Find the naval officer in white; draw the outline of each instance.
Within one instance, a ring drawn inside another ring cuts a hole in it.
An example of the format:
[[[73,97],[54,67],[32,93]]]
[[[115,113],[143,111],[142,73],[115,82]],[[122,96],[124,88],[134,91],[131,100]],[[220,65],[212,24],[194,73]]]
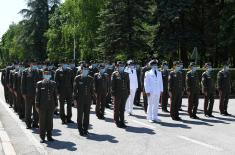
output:
[[[129,74],[130,86],[130,94],[127,100],[125,110],[128,114],[128,115],[132,115],[133,113],[133,108],[135,95],[138,87],[138,81],[136,68],[133,60],[129,60],[128,62],[127,60],[127,65],[129,65],[125,68],[125,72]]]
[[[163,91],[163,85],[162,74],[158,69],[158,64],[157,66],[158,61],[156,60],[151,60],[149,63],[151,70],[146,72],[145,74],[144,83],[145,92],[147,96],[148,100],[147,116],[147,120],[152,123],[153,122],[158,122],[160,121],[158,117],[158,109],[159,101],[161,94]]]

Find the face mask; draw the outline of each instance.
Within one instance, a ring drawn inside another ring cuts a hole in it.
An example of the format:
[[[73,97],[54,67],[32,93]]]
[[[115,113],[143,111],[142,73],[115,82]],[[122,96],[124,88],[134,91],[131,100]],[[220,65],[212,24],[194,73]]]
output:
[[[84,77],[88,76],[89,72],[89,70],[88,69],[84,69],[82,72],[82,76]]]
[[[122,72],[126,69],[124,68],[126,67],[120,66],[118,70],[120,71],[118,72]]]
[[[50,80],[51,79],[51,75],[43,75],[43,78],[47,80]]]
[[[209,67],[208,70],[209,73],[213,72],[212,71],[212,67]]]
[[[68,67],[68,65],[67,64],[63,64],[63,69],[67,69]]]
[[[197,67],[192,67],[192,71],[195,72],[197,71]]]
[[[95,68],[99,65],[96,64],[92,64],[92,68]]]
[[[131,70],[132,69],[135,69],[135,66],[134,65],[130,65]]]
[[[226,71],[230,70],[229,69],[229,66],[225,66],[224,69]]]
[[[71,69],[72,68],[75,68],[75,64],[70,64]]]
[[[181,63],[180,68],[182,71],[183,69],[183,65]]]
[[[48,66],[48,69],[51,70],[53,69],[53,66]]]
[[[158,66],[156,65],[154,65],[150,67],[154,70],[157,70],[158,68]]]
[[[35,65],[34,64],[31,68],[34,70],[38,69],[39,68]]]
[[[175,72],[179,72],[181,69],[180,65],[179,67],[178,65],[175,70],[177,71]]]
[[[166,65],[164,65],[163,69],[166,70],[168,69],[168,66]]]
[[[105,73],[105,69],[100,69],[100,73],[103,74]]]

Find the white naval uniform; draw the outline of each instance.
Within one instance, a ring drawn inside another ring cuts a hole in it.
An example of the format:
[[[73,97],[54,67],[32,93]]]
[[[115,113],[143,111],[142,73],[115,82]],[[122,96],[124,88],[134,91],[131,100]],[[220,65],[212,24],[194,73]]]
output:
[[[126,69],[125,67],[125,72],[129,74],[130,86],[130,94],[128,98],[126,103],[125,110],[127,113],[131,114],[133,110],[134,100],[137,88],[138,88],[138,83],[137,72],[135,68],[133,69],[132,69],[128,67]]]
[[[159,71],[157,71],[157,76],[156,76],[154,71],[152,68],[151,70],[146,72],[145,74],[144,83],[145,92],[151,94],[147,97],[148,99],[147,117],[147,120],[151,121],[155,121],[159,120],[158,117],[158,108],[160,96],[163,91],[163,86],[162,73]]]

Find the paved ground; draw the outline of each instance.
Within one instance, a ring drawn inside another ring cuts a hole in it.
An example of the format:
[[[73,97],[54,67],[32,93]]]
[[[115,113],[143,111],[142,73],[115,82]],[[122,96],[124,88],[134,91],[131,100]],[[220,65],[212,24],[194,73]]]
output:
[[[90,135],[87,137],[80,137],[75,124],[66,125],[62,125],[59,118],[54,118],[54,128],[53,135],[56,141],[52,143],[40,144],[39,140],[38,130],[26,130],[24,124],[12,110],[8,106],[5,102],[3,96],[3,90],[0,85],[0,143],[0,154],[24,154],[28,155],[41,154],[84,154],[88,155],[93,154],[99,155],[101,154],[110,155],[115,154],[141,155],[145,154],[149,155],[164,154],[178,154],[182,155],[195,154],[205,155],[212,154],[216,154],[231,155],[235,154],[235,116],[228,117],[220,116],[218,112],[218,99],[215,103],[214,112],[215,118],[205,118],[202,111],[203,101],[200,99],[199,114],[200,120],[193,120],[189,118],[186,112],[181,112],[182,122],[176,122],[171,120],[168,114],[160,112],[161,123],[148,123],[146,120],[145,115],[141,107],[135,107],[134,116],[126,116],[127,123],[128,127],[125,129],[118,129],[113,122],[113,110],[106,109],[106,120],[99,120],[95,117],[94,110],[94,106],[92,106],[91,115]],[[235,115],[235,99],[229,101],[229,112]],[[76,109],[73,109],[73,121],[76,121]],[[184,108],[186,111],[187,99],[183,99]]]

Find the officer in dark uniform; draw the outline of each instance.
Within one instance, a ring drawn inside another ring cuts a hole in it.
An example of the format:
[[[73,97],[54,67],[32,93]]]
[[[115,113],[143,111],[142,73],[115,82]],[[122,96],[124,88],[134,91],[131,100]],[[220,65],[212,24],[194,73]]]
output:
[[[124,116],[125,106],[127,99],[130,94],[130,84],[129,77],[128,73],[124,72],[125,67],[124,63],[119,61],[117,64],[116,68],[117,70],[113,72],[111,80],[111,91],[114,101],[114,119],[116,126],[121,128],[125,128],[126,126],[124,122]]]
[[[13,87],[14,81],[15,68],[15,64],[10,71],[9,76],[9,84],[8,85],[9,91],[10,101],[9,99],[10,108],[16,108],[14,106],[15,100],[16,102],[16,97],[15,96]]]
[[[137,75],[138,84],[138,88],[137,88],[134,100],[134,105],[139,106],[141,106],[140,102],[141,94],[141,90],[142,92],[141,87],[141,69],[140,65],[135,64],[136,71]]]
[[[6,75],[6,69],[5,67],[2,71],[1,80],[1,82],[4,88],[4,95],[6,103],[10,102],[9,101],[9,94],[7,85],[6,80],[7,76]]]
[[[19,69],[19,65],[17,65],[19,64],[15,65],[15,69],[13,70],[12,71],[12,83],[13,99],[13,107],[14,111],[18,113],[19,108],[18,95],[17,90],[18,92],[18,88],[20,89],[18,86],[18,80],[17,80]]]
[[[215,85],[214,80],[212,76],[212,68],[211,63],[206,63],[204,67],[206,68],[206,70],[202,75],[202,79],[201,83],[202,87],[202,91],[204,95],[204,113],[206,117],[215,117],[212,115],[214,102],[215,89]]]
[[[190,71],[188,73],[187,71],[186,80],[186,88],[188,95],[188,113],[190,117],[191,118],[195,119],[199,119],[200,118],[196,115],[197,113],[198,106],[199,102],[200,86],[199,78],[196,72],[197,70],[196,64],[192,62],[191,62],[189,67]]]
[[[219,92],[220,102],[219,108],[220,110],[220,114],[226,116],[230,116],[230,115],[227,110],[228,106],[229,98],[229,96],[231,92],[231,78],[229,70],[229,66],[227,62],[225,63],[224,64],[223,69],[220,71],[219,72],[217,76],[217,83]]]
[[[105,71],[108,75],[108,93],[106,99],[106,103],[105,107],[108,108],[110,108],[110,105],[108,105],[112,103],[112,99],[111,96],[112,98],[111,91],[111,78],[112,74],[114,71],[114,67],[111,61],[109,61],[106,65],[106,71]]]
[[[16,91],[17,97],[17,99],[16,99],[18,107],[17,106],[18,111],[17,109],[20,120],[21,118],[22,120],[25,116],[25,104],[21,91],[21,79],[23,74],[24,68],[25,70],[23,63],[21,63],[20,65],[19,63],[19,68],[17,73],[16,74],[15,81],[16,79],[15,84]]]
[[[182,81],[182,75],[180,71],[180,65],[179,61],[175,61],[174,63],[173,61],[173,71],[170,72],[168,82],[168,87],[169,95],[171,100],[170,109],[170,114],[172,119],[178,121],[182,120],[181,119],[179,116],[179,106],[182,99],[182,88],[183,90]]]
[[[106,99],[108,92],[108,78],[109,78],[107,73],[105,73],[105,66],[104,64],[100,64],[99,67],[99,73],[95,73],[94,76],[94,81],[96,101],[96,116],[100,119],[104,119],[104,113],[105,109]]]
[[[62,124],[71,123],[73,123],[72,119],[71,121],[72,115],[72,101],[73,83],[73,72],[70,68],[68,64],[64,61],[60,68],[56,70],[55,77],[55,81],[57,85],[57,92],[59,97],[60,107],[60,117],[62,121]],[[67,102],[67,116],[65,115],[65,111],[64,107]]]
[[[25,107],[25,120],[27,128],[28,129],[33,128],[31,127],[37,128],[39,127],[38,124],[39,119],[38,114],[35,107],[35,101],[36,85],[38,81],[42,80],[42,73],[38,68],[36,60],[32,60],[29,68],[23,71],[23,74],[21,80],[21,91],[26,104]],[[33,109],[33,122],[32,119],[31,117],[32,113],[32,107]],[[33,127],[32,124],[32,122],[33,123]]]
[[[182,111],[182,100],[186,87],[186,80],[185,82],[186,78],[186,71],[184,69],[184,65],[182,61],[179,61],[180,65],[180,71],[182,79],[181,82],[182,80],[182,91],[181,100],[179,106],[179,111]]]
[[[148,65],[148,63],[146,63],[146,64],[141,70],[141,88],[143,95],[143,101],[144,105],[143,105],[145,113],[147,113],[148,102],[147,98],[147,94],[145,93],[144,84],[145,73],[151,69]]]
[[[170,112],[167,110],[168,100],[168,76],[169,78],[168,64],[167,62],[163,62],[162,66],[162,70],[161,73],[162,71],[163,86],[163,92],[161,96],[161,103],[162,111],[165,112]]]
[[[53,117],[54,111],[58,104],[57,103],[56,83],[54,81],[50,80],[51,78],[50,72],[47,69],[43,71],[43,80],[42,80],[37,83],[36,89],[35,106],[39,114],[39,123],[41,143],[44,143],[45,141],[45,137],[47,134],[47,140],[49,141],[53,141],[54,139],[52,138],[53,122]]]
[[[88,66],[85,65],[82,70],[81,74],[75,77],[73,89],[74,98],[74,102],[77,103],[77,119],[78,129],[81,136],[89,134],[88,133],[89,122],[90,112],[90,107],[92,103],[92,99],[94,92],[94,84],[93,79],[89,74],[89,70]]]
[[[11,70],[15,69],[14,68],[14,65],[10,65],[6,67],[6,78],[5,79],[7,80],[5,80],[7,88],[8,100],[7,102],[10,106],[11,108],[12,100],[12,96],[10,95],[12,95],[10,87],[10,76]]]

